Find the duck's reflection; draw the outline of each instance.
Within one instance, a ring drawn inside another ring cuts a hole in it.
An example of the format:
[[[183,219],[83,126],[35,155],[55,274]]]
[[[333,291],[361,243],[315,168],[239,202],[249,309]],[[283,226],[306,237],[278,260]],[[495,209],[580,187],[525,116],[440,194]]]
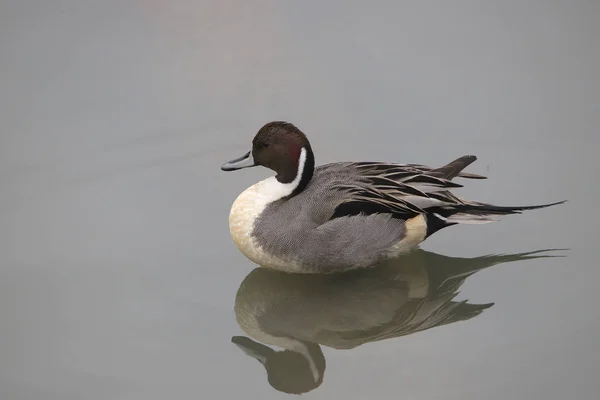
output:
[[[326,363],[320,345],[338,349],[350,349],[366,343],[389,339],[472,318],[494,303],[477,304],[454,300],[465,279],[483,269],[497,264],[551,256],[544,251],[504,255],[494,255],[472,258],[460,258],[448,257],[418,249],[410,254],[394,260],[390,260],[374,268],[332,275],[291,274],[260,268],[253,270],[240,285],[235,300],[236,319],[243,331],[254,340],[243,336],[233,336],[232,341],[248,355],[259,361],[266,369],[269,383],[274,388],[285,393],[305,393],[318,387],[323,381]],[[265,345],[280,347],[284,351],[276,351]]]

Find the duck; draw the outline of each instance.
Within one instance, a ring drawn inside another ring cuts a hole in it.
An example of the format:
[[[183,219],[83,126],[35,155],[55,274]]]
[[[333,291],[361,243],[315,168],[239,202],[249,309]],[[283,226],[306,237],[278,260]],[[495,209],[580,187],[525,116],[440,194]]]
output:
[[[509,254],[494,254],[475,257],[454,257],[419,249],[408,254],[384,261],[370,269],[357,269],[334,274],[293,274],[266,268],[255,268],[241,281],[235,297],[234,308],[236,322],[247,336],[235,335],[230,339],[244,354],[258,361],[266,371],[268,383],[278,391],[297,394],[309,392],[323,384],[327,363],[321,346],[338,351],[350,351],[371,343],[392,340],[442,326],[469,321],[494,306],[494,302],[471,302],[467,299],[457,299],[461,287],[468,278],[483,270],[496,265],[545,258],[562,257],[551,253],[565,249],[551,249]]]
[[[315,156],[307,136],[295,125],[286,121],[271,121],[262,126],[253,138],[251,150],[240,157],[224,163],[220,169],[228,172],[258,166],[265,167],[277,173],[245,189],[235,200],[230,208],[229,225],[230,234],[241,253],[254,263],[267,268],[294,273],[330,273],[353,269],[371,267],[386,259],[409,253],[418,247],[422,242],[441,229],[458,224],[480,224],[498,221],[502,216],[561,204],[565,201],[539,205],[521,206],[501,206],[459,198],[450,191],[462,187],[454,178],[487,179],[481,175],[462,172],[477,159],[475,155],[466,155],[438,168],[417,164],[404,164],[376,161],[336,162],[315,166]]]

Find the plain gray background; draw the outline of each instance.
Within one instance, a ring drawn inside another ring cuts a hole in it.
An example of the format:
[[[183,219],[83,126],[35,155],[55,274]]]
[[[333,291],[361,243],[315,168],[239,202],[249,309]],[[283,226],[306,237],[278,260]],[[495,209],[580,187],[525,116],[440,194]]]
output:
[[[49,399],[282,398],[266,382],[264,371],[229,342],[232,335],[242,334],[231,311],[237,286],[255,266],[238,252],[229,237],[227,217],[231,203],[242,190],[271,173],[260,169],[223,173],[220,164],[247,151],[254,133],[268,120],[289,119],[308,134],[319,163],[347,160],[379,160],[440,165],[466,153],[480,158],[468,171],[488,175],[487,181],[467,181],[459,195],[506,205],[541,203],[569,199],[566,205],[506,218],[497,224],[449,228],[428,240],[423,247],[441,254],[466,257],[552,248],[569,248],[568,257],[504,265],[476,274],[462,287],[461,298],[497,304],[473,320],[347,351],[324,350],[328,362],[325,382],[307,398],[396,399],[594,399],[598,392],[600,317],[596,293],[600,275],[596,256],[599,194],[597,172],[600,119],[600,7],[598,1],[382,1],[378,2],[318,1],[177,1],[1,0],[0,9],[0,396],[4,399]]]

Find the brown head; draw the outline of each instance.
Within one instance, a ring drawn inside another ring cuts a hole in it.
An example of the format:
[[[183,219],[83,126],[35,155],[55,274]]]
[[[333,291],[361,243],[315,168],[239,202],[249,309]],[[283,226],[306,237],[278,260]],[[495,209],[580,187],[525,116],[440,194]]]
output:
[[[252,150],[241,157],[230,161],[222,165],[221,169],[225,171],[231,171],[260,165],[271,169],[277,173],[276,178],[280,183],[289,184],[293,183],[297,184],[296,192],[302,190],[311,179],[314,169],[314,156],[309,142],[304,133],[291,123],[280,121],[274,121],[266,124],[257,132],[252,143]]]

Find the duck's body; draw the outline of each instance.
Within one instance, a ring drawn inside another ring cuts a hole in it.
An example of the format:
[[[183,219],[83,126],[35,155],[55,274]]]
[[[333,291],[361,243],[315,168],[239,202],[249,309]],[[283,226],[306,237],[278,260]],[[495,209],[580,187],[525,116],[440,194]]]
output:
[[[350,186],[368,188],[368,179],[359,173],[369,170],[350,163],[336,163],[317,167],[310,182],[302,192],[289,198],[281,198],[289,194],[282,190],[282,185],[273,176],[261,181],[242,192],[232,205],[229,219],[231,236],[243,254],[261,266],[292,272],[310,272],[326,268],[328,272],[346,269],[350,266],[358,267],[372,265],[389,256],[395,256],[411,249],[424,240],[427,234],[427,225],[424,214],[416,213],[404,219],[394,217],[389,213],[380,213],[333,216],[340,205],[347,201],[340,190],[341,186]]]
[[[406,165],[377,162],[343,162],[314,167],[314,155],[306,137],[291,124],[278,122],[265,125],[255,138],[252,154],[223,165],[224,171],[263,164],[279,174],[259,182],[240,194],[231,207],[229,222],[232,238],[244,255],[261,266],[289,272],[324,273],[371,266],[383,260],[410,251],[432,234],[442,228],[459,223],[482,223],[495,221],[499,216],[549,206],[501,207],[459,199],[448,190],[462,186],[452,181],[454,177],[485,178],[460,172],[475,160],[475,156],[464,156],[443,167],[435,169],[420,165]]]

